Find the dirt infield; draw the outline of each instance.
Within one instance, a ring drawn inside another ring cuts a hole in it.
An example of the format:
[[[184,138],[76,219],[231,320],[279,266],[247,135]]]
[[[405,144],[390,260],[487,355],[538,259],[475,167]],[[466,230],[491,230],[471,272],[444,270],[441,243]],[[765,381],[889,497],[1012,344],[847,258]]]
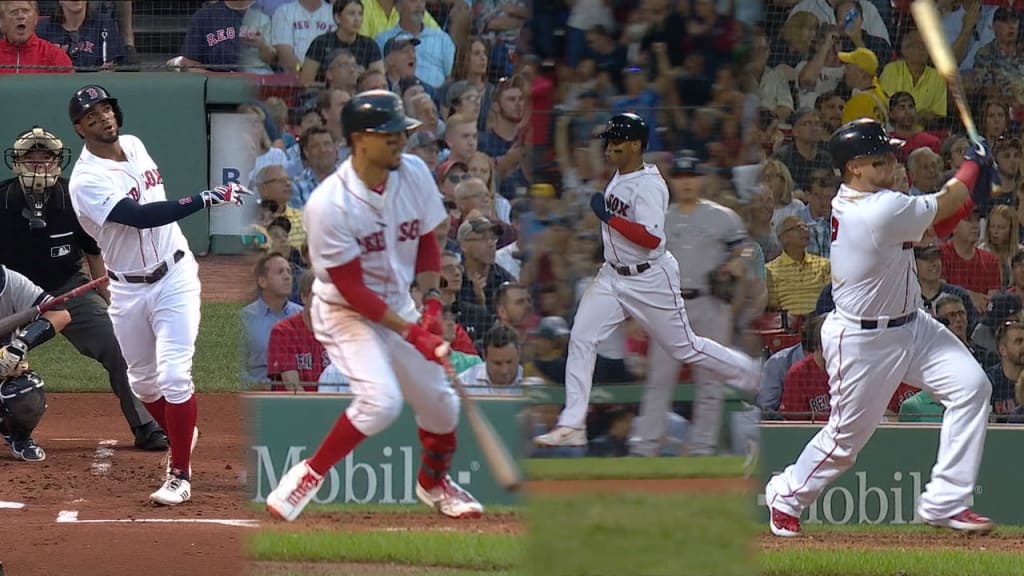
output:
[[[760,540],[760,548],[765,551],[808,550],[928,550],[937,549],[970,551],[1009,552],[1024,553],[1024,542],[1017,536],[1000,535],[998,531],[986,536],[969,536],[957,533],[950,530],[937,529],[929,533],[909,532],[902,534],[897,530],[888,530],[880,533],[830,531],[829,533],[807,534],[797,538],[785,539],[769,535],[765,526],[765,533]]]
[[[49,409],[35,437],[47,452],[47,460],[37,463],[16,462],[5,449],[0,455],[1,475],[0,500],[24,504],[22,509],[0,508],[0,555],[6,574],[19,576],[44,575],[108,576],[112,575],[179,576],[185,574],[242,574],[241,539],[251,527],[216,523],[223,520],[253,522],[245,507],[241,474],[244,469],[244,439],[242,435],[242,406],[237,396],[215,394],[198,396],[200,439],[194,454],[193,501],[171,509],[148,504],[148,495],[159,486],[163,475],[160,453],[137,451],[112,394],[49,394]]]
[[[202,286],[202,298],[204,302],[229,302],[246,303],[253,300],[255,295],[254,287],[253,268],[258,257],[257,253],[244,255],[210,255],[197,258],[200,279]]]

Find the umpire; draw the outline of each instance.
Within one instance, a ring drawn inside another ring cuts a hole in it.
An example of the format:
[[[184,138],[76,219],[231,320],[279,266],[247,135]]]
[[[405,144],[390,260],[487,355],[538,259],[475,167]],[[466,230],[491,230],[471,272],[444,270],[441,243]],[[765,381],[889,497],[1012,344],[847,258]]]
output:
[[[86,283],[92,278],[84,269],[84,263],[95,278],[106,274],[96,241],[81,228],[73,210],[66,180],[60,176],[70,159],[70,151],[56,135],[38,127],[19,134],[12,147],[5,150],[4,160],[15,176],[0,183],[0,263],[23,274],[50,294],[58,295]],[[107,311],[109,295],[105,287],[69,301],[66,306],[73,319],[62,333],[79,352],[100,362],[109,375],[110,386],[120,402],[122,413],[133,431],[135,447],[145,450],[167,450],[167,436],[130,389],[125,362],[115,337]]]

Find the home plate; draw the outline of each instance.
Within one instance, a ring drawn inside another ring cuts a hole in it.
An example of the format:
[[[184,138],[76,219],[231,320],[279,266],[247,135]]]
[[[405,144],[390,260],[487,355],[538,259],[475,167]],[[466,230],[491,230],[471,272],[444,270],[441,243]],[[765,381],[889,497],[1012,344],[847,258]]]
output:
[[[234,527],[259,528],[258,520],[246,519],[210,519],[172,518],[157,518],[147,519],[143,518],[125,519],[95,519],[83,520],[78,517],[78,511],[60,511],[56,519],[56,523],[67,524],[141,524],[145,523],[162,524],[215,524]]]
[[[0,501],[0,509],[21,509],[25,507],[24,503],[8,501]]]

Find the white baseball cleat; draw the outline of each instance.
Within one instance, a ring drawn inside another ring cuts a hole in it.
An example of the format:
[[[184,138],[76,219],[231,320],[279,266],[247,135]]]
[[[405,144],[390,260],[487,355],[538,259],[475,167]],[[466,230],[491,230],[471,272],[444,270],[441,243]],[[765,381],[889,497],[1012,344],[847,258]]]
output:
[[[165,468],[165,472],[168,476],[172,474],[171,463],[171,452],[169,448],[160,462]],[[191,444],[190,453],[193,453],[200,435],[198,427],[194,428]],[[192,474],[192,468],[190,463],[188,472],[191,479]]]
[[[586,429],[577,429],[564,426],[557,426],[556,428],[545,434],[534,437],[533,442],[536,446],[547,447],[572,446],[582,447],[587,445]]]
[[[769,520],[769,526],[770,530],[775,536],[784,537],[796,537],[800,535],[801,531],[800,518],[782,511],[774,507],[773,503],[777,495],[771,488],[770,485],[766,487],[765,494],[765,503],[769,510],[770,515]]]
[[[428,490],[417,481],[416,491],[418,498],[425,504],[433,508],[445,516],[457,519],[478,518],[482,516],[483,506],[467,491],[454,482],[449,476],[445,475],[440,484],[432,489]]]
[[[992,520],[976,513],[969,509],[965,509],[959,513],[950,517],[937,520],[925,520],[929,525],[948,528],[965,533],[982,535],[991,532],[995,527]]]
[[[173,475],[168,476],[161,488],[150,495],[150,501],[157,504],[168,506],[178,505],[190,500],[191,494],[191,490],[190,481]]]
[[[279,519],[290,522],[296,519],[317,493],[323,482],[323,477],[308,467],[307,460],[303,460],[294,466],[283,476],[278,485],[266,498],[266,507],[269,513]]]

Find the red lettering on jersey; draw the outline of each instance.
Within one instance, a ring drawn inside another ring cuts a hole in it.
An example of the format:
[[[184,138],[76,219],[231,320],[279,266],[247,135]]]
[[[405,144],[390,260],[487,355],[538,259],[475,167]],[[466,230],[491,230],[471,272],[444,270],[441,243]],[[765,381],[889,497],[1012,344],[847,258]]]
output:
[[[835,241],[837,237],[839,227],[839,223],[836,217],[832,215],[831,222],[831,241]]]
[[[236,31],[234,27],[231,27],[227,28],[226,33],[228,39],[234,39],[236,36]]]
[[[362,249],[364,253],[368,253],[384,251],[386,246],[385,239],[383,231],[378,231],[357,240],[357,242]]]
[[[162,184],[162,178],[158,170],[155,169],[151,170],[146,170],[143,176],[145,181],[146,191],[155,186]]]
[[[217,33],[217,41],[218,43],[226,40],[226,33],[224,29],[218,29],[216,35]]]
[[[629,204],[620,199],[613,194],[609,194],[606,198],[606,206],[611,213],[621,217],[625,217],[629,208],[630,208]]]
[[[140,199],[140,195],[139,191],[137,187],[132,187],[129,192],[128,195],[130,197],[134,200],[137,201]]]
[[[409,240],[415,240],[419,238],[420,234],[420,222],[417,218],[413,220],[404,222],[399,225],[399,234],[398,241],[403,242]]]

